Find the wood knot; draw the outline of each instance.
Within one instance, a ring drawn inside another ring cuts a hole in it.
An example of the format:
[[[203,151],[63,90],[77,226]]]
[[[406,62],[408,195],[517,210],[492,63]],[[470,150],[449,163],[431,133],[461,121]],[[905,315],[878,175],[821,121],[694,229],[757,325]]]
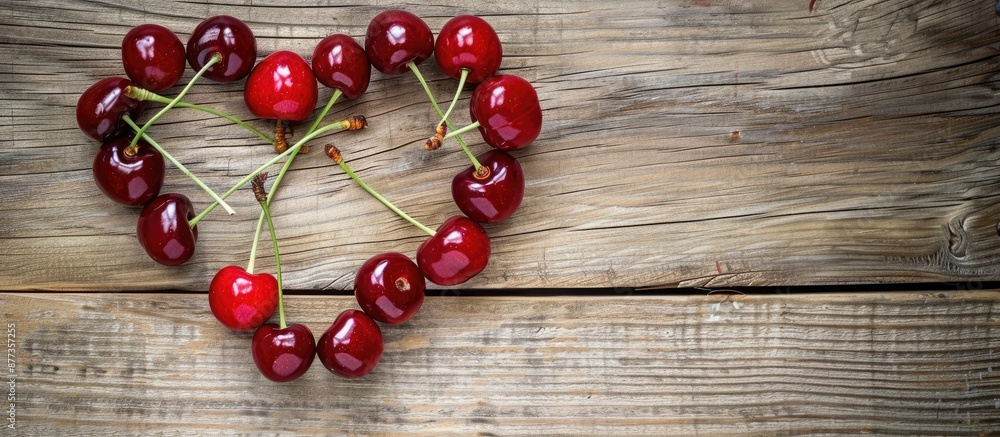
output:
[[[968,253],[969,238],[968,233],[965,227],[965,217],[956,217],[948,222],[946,227],[948,235],[948,249],[950,254],[957,258],[964,258]]]
[[[734,130],[736,131],[732,131],[728,138],[728,143],[730,144],[734,144],[740,141],[741,137],[741,132],[738,130]]]

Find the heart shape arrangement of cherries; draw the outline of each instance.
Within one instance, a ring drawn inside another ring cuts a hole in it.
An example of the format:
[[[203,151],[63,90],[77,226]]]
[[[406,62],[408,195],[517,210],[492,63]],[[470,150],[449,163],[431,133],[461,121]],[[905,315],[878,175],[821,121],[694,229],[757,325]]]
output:
[[[198,235],[196,224],[218,205],[233,214],[225,199],[249,183],[261,208],[247,269],[232,265],[221,268],[209,284],[209,308],[221,324],[235,331],[253,331],[251,355],[261,374],[276,382],[292,381],[306,372],[317,355],[328,371],[347,378],[367,375],[381,359],[383,343],[379,322],[390,326],[406,322],[418,311],[424,300],[426,280],[445,286],[463,283],[485,269],[490,255],[490,239],[481,224],[502,222],[513,214],[523,199],[524,175],[521,165],[509,152],[531,144],[540,134],[542,115],[538,97],[532,84],[512,74],[496,74],[502,59],[502,46],[495,30],[481,18],[465,14],[447,21],[435,39],[428,25],[416,15],[402,10],[387,10],[374,17],[368,27],[363,47],[348,35],[334,34],[319,41],[309,62],[295,52],[278,50],[256,64],[256,40],[250,28],[239,19],[225,15],[208,18],[194,29],[185,47],[172,31],[152,23],[131,29],[122,42],[122,64],[128,78],[113,77],[98,81],[79,97],[76,112],[78,125],[87,136],[102,143],[93,161],[93,175],[100,190],[115,202],[140,208],[136,239],[153,260],[164,265],[181,265],[193,256]],[[462,215],[451,216],[436,231],[417,222],[364,183],[347,165],[339,149],[327,143],[324,153],[360,186],[394,212],[430,235],[417,249],[415,260],[399,252],[377,254],[361,265],[355,277],[354,290],[360,310],[346,309],[317,340],[305,325],[285,323],[280,254],[269,206],[289,166],[309,141],[334,131],[365,129],[368,120],[359,115],[321,126],[324,118],[340,95],[355,100],[367,91],[373,67],[386,76],[413,72],[440,118],[424,146],[431,151],[453,138],[473,164],[452,179],[451,194]],[[228,119],[274,147],[278,154],[219,196],[161,147],[146,131],[164,114],[176,107],[200,110]],[[273,137],[229,114],[182,100],[194,83],[203,77],[221,83],[245,79],[244,103],[255,117],[275,120]],[[168,160],[210,195],[214,202],[197,215],[186,195],[161,192]],[[439,67],[459,83],[448,108],[439,106],[417,66],[433,54]],[[252,272],[263,222],[268,223],[275,259],[276,275]],[[318,82],[335,91],[298,142],[288,145],[291,125],[306,120],[317,108]],[[472,125],[457,128],[448,121],[466,83],[477,84],[469,102]],[[459,135],[475,129],[492,149],[476,157]],[[185,62],[197,73],[178,95],[170,99],[157,93],[175,86],[185,72]],[[141,126],[135,123],[150,101],[166,105]],[[285,160],[268,193],[266,168]],[[267,323],[277,308],[280,323]]]

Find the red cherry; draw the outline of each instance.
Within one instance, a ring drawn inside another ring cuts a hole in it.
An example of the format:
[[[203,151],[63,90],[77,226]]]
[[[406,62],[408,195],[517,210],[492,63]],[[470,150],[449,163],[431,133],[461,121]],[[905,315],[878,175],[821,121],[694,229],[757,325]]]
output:
[[[502,57],[502,46],[498,36],[492,27],[484,20],[476,16],[468,15],[460,15],[448,21],[442,28],[438,35],[434,49],[434,55],[437,62],[444,72],[455,79],[459,79],[463,68],[471,71],[466,80],[470,83],[479,83],[496,73],[501,63]]]
[[[76,114],[78,125],[85,134],[94,139],[103,142],[117,136],[124,125],[122,118],[126,113],[133,119],[137,118],[141,113],[144,106],[142,102],[129,98],[125,94],[125,88],[134,84],[127,79],[116,77],[102,79],[90,87],[82,94],[77,103]]]
[[[470,103],[470,113],[472,120],[480,123],[479,130],[485,141],[495,149],[510,150],[522,148],[534,141],[540,133],[542,121],[542,114],[537,94],[533,86],[522,78],[511,75],[498,75],[488,78],[476,87]]]
[[[484,229],[477,223],[463,216],[453,216],[443,223],[434,235],[421,244],[417,252],[417,263],[426,278],[439,285],[455,285],[466,281],[483,270],[487,264],[490,253],[490,241]]]
[[[194,29],[187,43],[186,54],[189,65],[196,71],[200,71],[216,52],[222,55],[222,60],[211,67],[202,76],[218,82],[232,82],[243,78],[250,72],[256,60],[256,39],[250,28],[243,21],[231,16],[222,15],[209,18],[203,21]]]
[[[244,101],[250,111],[259,117],[291,121],[300,121],[306,119],[316,107],[318,89],[315,77],[309,65],[298,54],[288,51],[278,51],[268,56],[255,67],[248,78],[244,91]]]
[[[140,244],[151,258],[160,264],[172,266],[184,263],[193,255],[197,238],[197,227],[192,228],[187,223],[195,217],[192,204],[188,198],[182,194],[168,193],[156,197],[145,206],[140,213],[137,228],[137,236]]]
[[[373,18],[367,29],[365,43],[365,50],[371,65],[382,73],[390,75],[403,73],[408,70],[407,64],[411,62],[418,64],[430,57],[434,48],[434,38],[429,26],[421,19],[412,13],[401,10],[386,10]]]
[[[356,310],[346,310],[340,314],[326,332],[321,336],[317,345],[317,354],[325,367],[336,375],[349,378],[361,377],[367,374],[376,366],[382,355],[384,346],[381,332],[377,324],[364,312]]]
[[[95,181],[99,189],[109,198],[119,203],[132,206],[144,205],[158,195],[164,181],[165,165],[163,156],[143,140],[138,141],[135,155],[125,153],[130,141],[124,137],[103,144],[95,156],[92,168]]]
[[[255,332],[252,339],[251,349],[254,362],[259,371],[270,380],[277,382],[289,382],[303,375],[310,367],[316,355],[316,346],[315,339],[312,333],[304,324],[293,324],[281,330],[278,325],[271,323],[259,327]]]
[[[176,84],[183,74],[185,66],[185,49],[179,38],[171,31],[165,27],[154,24],[144,24],[134,28],[127,33],[122,43],[122,59],[125,72],[131,80],[141,87],[150,91],[157,92],[167,89]]]
[[[274,276],[267,273],[251,274],[241,267],[230,265],[219,270],[212,280],[209,288],[208,297],[211,310],[215,317],[224,325],[233,330],[242,331],[254,329],[265,323],[273,314],[278,305],[278,283]]]
[[[314,50],[312,61],[312,69],[318,80],[326,86],[335,89],[340,89],[346,97],[354,100],[366,91],[370,83],[371,67],[364,49],[352,37],[341,34],[335,34],[324,38]]]
[[[481,170],[482,175],[471,166],[454,177],[452,184],[452,196],[461,211],[470,218],[480,223],[494,223],[502,221],[511,216],[521,203],[524,191],[524,176],[521,165],[516,159],[504,151],[495,149],[487,152],[477,159],[486,170]]]
[[[373,319],[387,324],[399,324],[408,320],[418,311],[424,300],[425,280],[419,268],[410,258],[400,253],[384,253],[368,259],[358,271],[354,282],[355,294],[361,308]]]

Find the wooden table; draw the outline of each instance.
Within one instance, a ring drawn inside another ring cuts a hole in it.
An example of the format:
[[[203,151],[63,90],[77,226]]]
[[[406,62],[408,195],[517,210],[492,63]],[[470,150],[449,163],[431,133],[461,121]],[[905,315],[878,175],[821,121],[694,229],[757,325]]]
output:
[[[436,30],[455,14],[477,13],[493,25],[505,45],[502,71],[529,79],[539,92],[546,123],[536,143],[515,153],[527,175],[526,199],[510,221],[486,227],[494,246],[487,270],[463,285],[433,289],[418,316],[402,326],[384,326],[386,352],[375,372],[357,381],[336,378],[317,365],[292,384],[273,384],[258,374],[249,357],[249,335],[230,332],[213,319],[204,296],[212,275],[225,264],[246,264],[258,211],[248,188],[232,195],[233,217],[217,210],[200,223],[197,254],[182,267],[166,268],[150,261],[135,240],[136,209],[114,205],[95,188],[90,167],[97,145],[78,130],[73,112],[79,93],[101,78],[122,75],[119,46],[128,29],[148,21],[167,26],[185,41],[197,22],[220,13],[242,18],[257,35],[259,58],[283,48],[308,56],[323,36],[342,32],[361,40],[370,19],[391,5],[320,2],[95,2],[37,0],[0,4],[0,139],[0,310],[15,342],[7,357],[15,373],[16,429],[26,435],[194,433],[288,433],[469,435],[914,434],[982,435],[1000,431],[1000,239],[996,232],[1000,215],[1000,25],[991,0],[818,0],[811,12],[808,0],[683,0],[668,2],[490,2],[463,8],[422,1],[405,5]],[[366,95],[334,106],[334,117],[364,113],[371,124],[366,131],[328,135],[295,162],[272,207],[282,246],[288,317],[321,333],[341,310],[357,306],[350,294],[355,272],[364,259],[388,250],[412,255],[425,237],[359,189],[316,148],[333,140],[365,181],[432,228],[456,212],[447,181],[469,163],[453,142],[432,153],[420,147],[436,117],[413,76],[375,73]],[[220,193],[275,154],[271,147],[223,119],[180,108],[163,117],[149,133]],[[263,130],[270,122],[252,117],[242,102],[242,85],[202,82],[186,98],[242,117]],[[172,167],[163,190],[187,194],[201,211],[211,200]],[[439,102],[445,102],[457,85],[430,60],[421,65]],[[476,154],[489,150],[476,135],[465,135]],[[257,269],[274,269],[269,250],[262,250]],[[463,108],[454,121],[469,121]]]

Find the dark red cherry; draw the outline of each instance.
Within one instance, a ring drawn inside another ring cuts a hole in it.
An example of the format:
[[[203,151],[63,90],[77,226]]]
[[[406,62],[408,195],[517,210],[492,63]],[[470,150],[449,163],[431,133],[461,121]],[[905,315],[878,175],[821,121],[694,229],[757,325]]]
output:
[[[479,172],[471,166],[454,177],[452,184],[452,196],[461,211],[468,217],[480,223],[494,223],[502,221],[511,216],[521,203],[524,191],[524,177],[521,165],[516,159],[504,151],[493,149],[477,158],[483,167]]]
[[[250,28],[243,21],[231,16],[221,15],[208,18],[200,23],[193,31],[188,41],[186,52],[188,63],[196,71],[200,71],[216,52],[222,55],[222,60],[211,67],[202,76],[218,82],[232,82],[243,78],[250,72],[256,61],[256,39]]]
[[[231,329],[239,331],[248,331],[259,327],[270,319],[278,305],[278,283],[274,276],[268,273],[251,274],[241,267],[230,265],[219,270],[211,282],[208,294],[210,308],[214,316],[224,325]]]
[[[522,148],[534,141],[540,133],[542,122],[542,114],[538,97],[534,87],[524,79],[511,75],[496,75],[487,79],[476,87],[470,103],[470,113],[472,120],[480,123],[479,130],[485,141],[495,149],[510,150]]]
[[[316,346],[315,339],[312,333],[304,324],[292,324],[281,330],[277,324],[270,323],[260,326],[254,333],[251,345],[252,357],[257,368],[267,378],[276,382],[289,382],[303,375],[310,367],[316,355]]]
[[[119,134],[125,124],[122,119],[126,113],[133,119],[138,118],[144,106],[142,102],[129,98],[125,94],[125,88],[134,84],[126,78],[112,77],[99,81],[87,89],[79,98],[76,109],[76,116],[79,127],[85,134],[94,139],[103,142],[115,137]]]
[[[300,121],[306,119],[316,107],[318,88],[315,77],[309,65],[298,54],[288,51],[278,51],[268,56],[255,67],[248,77],[244,91],[244,101],[250,111],[259,117],[291,121]]]
[[[426,279],[440,285],[455,285],[466,281],[483,270],[487,264],[490,253],[490,241],[484,229],[477,223],[464,216],[453,216],[443,223],[432,237],[428,238],[417,250],[417,262]]]
[[[444,72],[455,79],[459,79],[463,68],[471,71],[466,80],[470,83],[478,83],[495,74],[501,63],[502,57],[502,46],[498,36],[494,30],[485,20],[473,15],[460,15],[449,20],[442,28],[437,37],[434,49],[434,55],[438,64]]]
[[[171,31],[165,27],[154,24],[144,24],[134,28],[125,35],[122,44],[122,60],[125,71],[129,78],[139,86],[150,91],[157,92],[167,89],[176,84],[183,74],[185,66],[185,48],[179,38]]]
[[[399,324],[408,320],[418,311],[424,300],[425,280],[419,268],[410,258],[400,253],[389,252],[374,256],[365,262],[358,271],[354,283],[355,294],[360,307],[372,318],[383,323]]]
[[[349,378],[357,378],[366,375],[376,366],[382,355],[384,346],[381,332],[377,324],[364,312],[356,310],[346,310],[340,314],[326,332],[321,336],[317,345],[317,354],[325,367],[336,375]]]
[[[165,168],[164,158],[159,152],[143,140],[138,141],[135,153],[130,155],[124,151],[129,146],[130,140],[126,138],[120,138],[103,144],[98,151],[94,159],[92,168],[95,181],[99,189],[109,198],[119,203],[131,206],[141,206],[158,196],[164,180]]]
[[[335,34],[324,38],[314,50],[312,61],[312,68],[317,80],[326,86],[335,89],[340,89],[346,97],[354,100],[366,91],[370,83],[371,67],[364,49],[352,37],[341,34]]]
[[[171,266],[179,265],[190,259],[194,252],[197,238],[197,227],[191,228],[187,222],[194,218],[193,205],[185,195],[174,193],[168,193],[156,197],[145,206],[140,213],[137,228],[137,236],[140,244],[149,256],[158,263]]]
[[[411,62],[418,64],[430,57],[434,48],[434,38],[429,26],[421,19],[412,13],[401,10],[386,10],[373,18],[367,29],[365,43],[365,50],[371,65],[382,73],[391,75],[403,73],[408,70],[407,64]]]

